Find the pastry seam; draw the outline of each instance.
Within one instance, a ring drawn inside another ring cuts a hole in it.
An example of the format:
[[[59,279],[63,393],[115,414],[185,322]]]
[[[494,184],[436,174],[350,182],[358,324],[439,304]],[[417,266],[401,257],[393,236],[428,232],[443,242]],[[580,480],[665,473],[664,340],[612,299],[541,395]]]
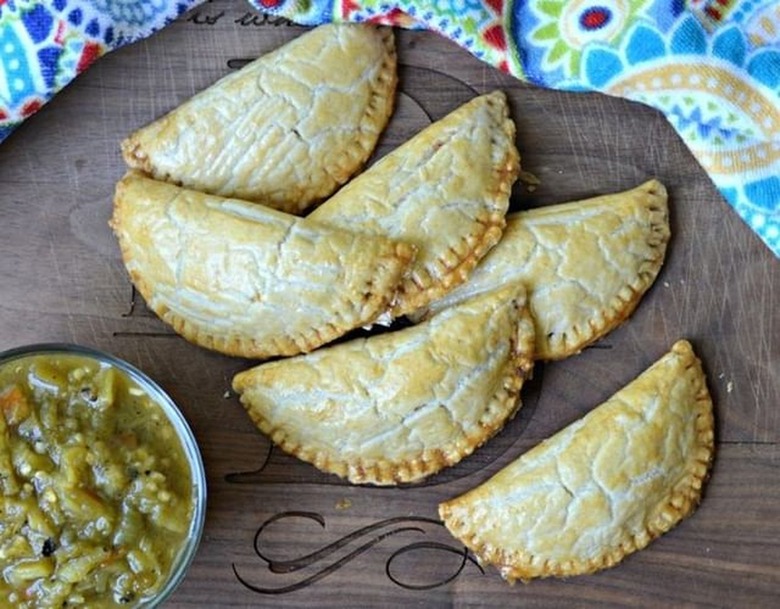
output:
[[[459,262],[453,265],[445,257],[440,256],[427,268],[421,269],[426,272],[426,277],[410,277],[402,282],[397,301],[392,310],[392,315],[396,317],[409,313],[424,306],[465,282],[472,271],[488,251],[500,241],[506,222],[506,213],[498,210],[507,207],[500,202],[509,200],[512,187],[520,172],[520,156],[514,144],[516,133],[515,124],[509,117],[507,104],[503,103],[500,108],[501,116],[496,122],[500,123],[503,134],[511,144],[500,161],[495,164],[491,179],[491,188],[486,192],[485,199],[494,211],[490,211],[484,216],[475,218],[474,222],[482,227],[482,230],[475,230],[461,239],[461,247],[451,246],[450,251],[454,253]],[[504,99],[504,94],[497,91],[485,96],[487,105],[495,113],[496,99],[499,95]],[[491,140],[494,148],[505,147],[494,136]],[[431,271],[437,274],[433,278]]]
[[[651,256],[645,259],[635,280],[618,291],[609,306],[598,315],[587,320],[587,327],[573,325],[571,332],[554,335],[537,336],[538,358],[554,360],[563,359],[579,352],[614,329],[630,317],[645,293],[655,281],[663,265],[667,245],[670,235],[668,220],[668,205],[664,197],[654,197],[652,201],[641,206],[650,211],[650,222],[645,243],[651,248]],[[647,194],[656,195],[663,186],[654,180],[643,185]]]

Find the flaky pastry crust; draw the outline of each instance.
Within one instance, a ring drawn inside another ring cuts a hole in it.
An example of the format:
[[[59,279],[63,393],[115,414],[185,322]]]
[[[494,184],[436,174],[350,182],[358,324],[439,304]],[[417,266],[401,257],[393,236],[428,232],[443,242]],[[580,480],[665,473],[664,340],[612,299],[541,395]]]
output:
[[[126,164],[159,179],[204,192],[253,201],[291,213],[299,213],[314,203],[324,199],[361,167],[369,157],[392,112],[397,81],[395,48],[392,29],[365,25],[327,24],[312,30],[225,77],[159,119],[133,133],[121,145]]]
[[[417,326],[328,347],[304,356],[267,363],[236,375],[232,385],[255,424],[283,450],[325,471],[345,478],[354,483],[385,485],[417,481],[461,460],[497,432],[519,407],[518,395],[524,379],[530,375],[533,361],[533,324],[525,306],[525,292],[516,286],[479,296],[450,309]]]
[[[119,241],[123,259],[132,281],[152,311],[181,335],[195,344],[231,355],[258,358],[296,354],[313,349],[373,320],[385,310],[414,256],[413,246],[381,238],[361,235],[319,224],[251,203],[204,194],[153,180],[131,171],[118,183],[111,225]]]
[[[499,90],[470,101],[422,131],[362,173],[310,214],[310,218],[329,224],[413,243],[419,250],[410,275],[403,283],[391,313],[395,317],[408,313],[443,295],[466,280],[479,261],[501,239],[512,186],[519,173],[519,155],[515,145],[515,125],[510,118],[506,97]]]
[[[564,204],[548,206],[508,215],[503,238],[474,271],[466,283],[410,317],[418,320],[481,292],[509,283],[522,283],[528,288],[530,305],[537,329],[536,358],[547,360],[561,359],[576,353],[606,334],[628,318],[657,276],[662,266],[670,234],[666,188],[656,180],[651,180],[629,191]]]
[[[595,572],[618,564],[624,557],[640,549],[690,515],[698,505],[714,452],[714,426],[712,404],[701,365],[688,342],[680,341],[655,364],[602,405],[526,453],[480,486],[439,506],[440,515],[449,531],[471,549],[483,563],[495,565],[509,582],[549,576],[564,577]]]

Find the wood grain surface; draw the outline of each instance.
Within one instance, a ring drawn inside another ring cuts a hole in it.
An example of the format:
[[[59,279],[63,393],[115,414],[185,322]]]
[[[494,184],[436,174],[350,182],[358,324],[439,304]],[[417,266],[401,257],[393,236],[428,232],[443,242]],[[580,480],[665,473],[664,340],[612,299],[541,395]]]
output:
[[[563,94],[525,85],[476,60],[450,42],[425,32],[397,32],[400,66],[399,106],[375,156],[382,156],[424,126],[479,93],[502,88],[510,98],[524,168],[542,181],[532,193],[519,182],[513,194],[513,208],[530,207],[629,188],[654,175],[669,187],[673,234],[665,267],[629,322],[577,357],[537,367],[534,380],[523,389],[523,408],[498,436],[463,462],[422,484],[392,489],[353,487],[279,452],[253,427],[230,389],[230,377],[249,363],[199,349],[176,336],[136,299],[108,225],[114,185],[124,172],[118,144],[128,132],[167,111],[242,63],[300,34],[303,29],[253,14],[245,4],[216,0],[187,15],[152,38],[105,56],[0,146],[0,350],[35,342],[74,342],[106,350],[143,369],[169,391],[191,423],[202,451],[208,475],[209,501],[205,533],[192,569],[168,607],[588,607],[775,607],[780,597],[780,264],[727,205],[663,117],[647,107],[596,94]],[[436,504],[477,484],[530,447],[588,411],[633,378],[681,337],[689,338],[703,361],[716,407],[717,456],[702,505],[690,519],[619,566],[597,575],[508,586],[492,569],[481,570],[436,521]],[[274,573],[260,555],[274,561],[295,560],[324,548],[332,549],[295,571]]]

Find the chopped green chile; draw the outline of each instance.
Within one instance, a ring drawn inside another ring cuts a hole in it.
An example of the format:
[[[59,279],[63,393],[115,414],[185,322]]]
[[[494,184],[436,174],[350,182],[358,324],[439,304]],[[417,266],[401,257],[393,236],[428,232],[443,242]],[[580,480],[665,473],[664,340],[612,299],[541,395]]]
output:
[[[175,429],[159,406],[118,368],[76,355],[46,354],[16,359],[0,366],[0,605],[24,609],[56,607],[126,608],[154,596],[166,582],[179,551],[185,543],[194,510],[192,478],[187,457]]]

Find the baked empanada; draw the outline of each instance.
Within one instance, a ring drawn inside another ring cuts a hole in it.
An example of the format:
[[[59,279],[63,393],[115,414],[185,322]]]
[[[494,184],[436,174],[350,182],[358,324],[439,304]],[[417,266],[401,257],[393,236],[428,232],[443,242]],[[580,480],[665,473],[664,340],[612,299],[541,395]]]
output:
[[[299,213],[311,204],[325,198],[365,163],[392,113],[397,76],[393,30],[365,25],[329,24],[318,27],[218,81],[160,119],[136,131],[122,143],[123,156],[130,167],[137,168],[154,177],[208,193],[249,200],[292,213]]]
[[[411,317],[418,320],[481,292],[509,283],[523,283],[528,290],[531,312],[536,324],[536,358],[547,360],[561,359],[577,352],[615,328],[631,314],[642,296],[654,281],[663,263],[670,232],[669,228],[666,190],[660,182],[651,180],[631,190],[575,202],[538,208],[508,215],[503,238],[474,271],[466,283],[430,305],[426,311],[415,312]]]
[[[665,356],[602,405],[520,457],[476,489],[439,505],[439,514],[452,534],[470,548],[483,563],[495,565],[506,580],[553,576],[562,577],[590,573],[618,564],[625,556],[641,548],[688,516],[697,506],[714,451],[714,429],[712,405],[701,365],[688,342],[679,340]]]
[[[198,345],[232,355],[257,358],[306,352],[374,320],[386,308],[414,255],[414,246],[324,226],[259,205],[200,193],[130,173],[118,183],[112,225],[131,279],[152,310],[184,337]]]
[[[236,375],[232,385],[255,424],[281,448],[324,471],[347,478],[351,482],[384,485],[416,481],[462,459],[498,431],[519,407],[518,392],[532,368],[533,325],[525,305],[525,292],[516,285],[476,297],[447,310],[423,324],[318,350],[311,354],[265,364]]]
[[[505,95],[499,90],[472,100],[424,130],[373,165],[311,213],[310,217],[324,223],[401,240],[416,245],[418,253],[411,275],[404,281],[391,315],[397,317],[421,307],[463,282],[478,262],[500,239],[505,222],[511,188],[519,173],[519,155],[515,146],[515,125],[509,117]]]

